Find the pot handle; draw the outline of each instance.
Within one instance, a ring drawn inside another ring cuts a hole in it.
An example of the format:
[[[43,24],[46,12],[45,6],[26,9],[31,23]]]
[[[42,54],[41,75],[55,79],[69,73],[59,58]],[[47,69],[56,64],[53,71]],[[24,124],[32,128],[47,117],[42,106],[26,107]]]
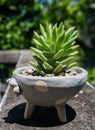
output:
[[[18,97],[21,93],[21,91],[20,87],[19,87],[17,82],[15,78],[9,78],[7,81],[9,85],[9,86],[13,88],[13,90]]]

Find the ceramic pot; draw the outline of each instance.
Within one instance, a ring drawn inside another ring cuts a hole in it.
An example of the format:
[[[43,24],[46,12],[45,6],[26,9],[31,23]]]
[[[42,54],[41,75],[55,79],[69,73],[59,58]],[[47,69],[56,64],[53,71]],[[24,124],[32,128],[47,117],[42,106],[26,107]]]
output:
[[[19,73],[23,70],[31,69],[32,67],[28,66],[30,67],[23,67],[16,69],[13,73],[13,79],[12,77],[9,81],[10,86],[14,87],[14,92],[18,94],[22,94],[25,99],[27,100],[26,107],[24,114],[24,118],[27,119],[29,119],[31,116],[36,105],[49,107],[54,105],[57,110],[59,118],[61,122],[65,122],[68,120],[66,119],[65,104],[66,102],[77,94],[82,88],[85,84],[87,79],[87,71],[82,68],[78,67],[74,67],[69,70],[72,70],[77,71],[79,74],[71,76],[59,76],[49,77],[31,76],[33,75],[26,76]]]

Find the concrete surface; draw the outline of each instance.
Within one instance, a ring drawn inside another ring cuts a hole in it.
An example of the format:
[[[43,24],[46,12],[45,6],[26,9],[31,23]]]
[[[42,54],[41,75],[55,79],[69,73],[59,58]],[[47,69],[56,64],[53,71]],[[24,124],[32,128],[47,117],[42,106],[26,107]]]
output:
[[[83,88],[79,95],[78,95],[69,101],[66,105],[67,123],[64,124],[59,121],[56,111],[54,107],[49,108],[41,107],[37,106],[35,110],[33,115],[30,120],[24,120],[23,115],[25,107],[25,99],[21,96],[17,97],[13,92],[12,90],[9,91],[6,103],[3,107],[3,111],[0,114],[0,130],[95,130],[95,89],[92,88],[87,85],[83,87]],[[21,53],[19,60],[16,67],[28,65],[27,62],[27,61],[32,60],[31,55],[32,54],[31,51],[24,51],[24,53]]]

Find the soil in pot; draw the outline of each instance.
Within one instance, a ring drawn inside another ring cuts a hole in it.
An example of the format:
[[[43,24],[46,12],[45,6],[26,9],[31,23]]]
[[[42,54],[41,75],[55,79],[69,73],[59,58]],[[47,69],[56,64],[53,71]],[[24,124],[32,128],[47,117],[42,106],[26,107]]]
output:
[[[56,74],[53,73],[44,75],[44,77],[48,77],[61,76],[73,76],[78,74],[81,73],[76,71],[72,70],[74,71],[71,70],[67,70]],[[21,74],[26,76],[30,76],[28,75],[43,77],[36,71],[38,70],[32,69],[26,69],[28,70],[23,70],[19,72]]]

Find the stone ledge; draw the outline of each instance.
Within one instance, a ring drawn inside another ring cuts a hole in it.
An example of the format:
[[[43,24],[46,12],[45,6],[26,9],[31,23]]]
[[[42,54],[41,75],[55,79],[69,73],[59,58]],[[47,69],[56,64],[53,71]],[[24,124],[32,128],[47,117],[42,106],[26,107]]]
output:
[[[19,57],[22,57],[23,54],[24,56],[28,54],[27,53],[29,54],[30,52],[32,55],[32,51],[28,50],[8,50],[6,51],[0,51],[0,63],[16,63],[19,59]],[[20,65],[19,62],[18,64]],[[24,58],[24,57],[23,56],[23,58]],[[26,58],[26,60],[27,60],[27,59]]]
[[[84,87],[78,96],[67,102],[66,110],[67,114],[67,118],[68,122],[65,124],[63,124],[59,121],[54,108],[49,108],[37,107],[34,113],[33,117],[31,117],[31,120],[25,120],[23,119],[23,115],[25,104],[25,100],[22,96],[16,97],[12,90],[9,91],[6,103],[3,107],[3,111],[0,114],[0,130],[23,130],[37,130],[35,129],[44,130],[94,130],[95,128],[95,106],[95,89],[91,88],[88,83],[87,85],[84,86]],[[28,65],[27,62],[27,61],[32,60],[30,51],[26,51],[23,53],[21,53],[19,60],[16,67]]]

